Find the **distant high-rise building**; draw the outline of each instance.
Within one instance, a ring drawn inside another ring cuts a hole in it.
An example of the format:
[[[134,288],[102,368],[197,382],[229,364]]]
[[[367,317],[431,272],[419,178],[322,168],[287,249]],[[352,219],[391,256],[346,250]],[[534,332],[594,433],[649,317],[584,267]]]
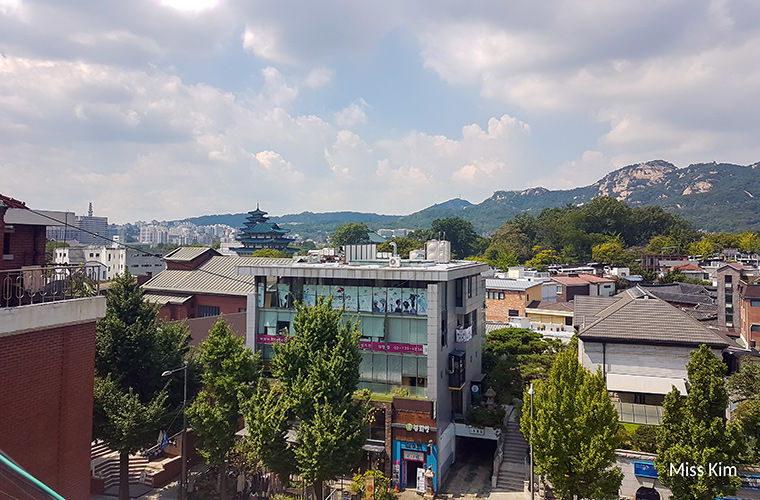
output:
[[[92,203],[90,201],[87,216],[77,216],[75,224],[79,230],[76,239],[81,243],[87,245],[102,245],[107,244],[107,239],[109,235],[108,228],[108,217],[96,217],[92,215],[93,213]]]

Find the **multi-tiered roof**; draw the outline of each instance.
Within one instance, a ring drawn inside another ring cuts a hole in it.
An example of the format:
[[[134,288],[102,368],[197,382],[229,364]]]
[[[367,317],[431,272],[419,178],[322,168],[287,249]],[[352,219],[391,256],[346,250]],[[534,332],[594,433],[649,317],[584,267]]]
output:
[[[240,233],[236,238],[244,247],[231,248],[240,256],[243,257],[251,256],[254,251],[262,249],[272,249],[282,251],[286,249],[295,239],[285,236],[290,230],[280,228],[276,223],[268,222],[267,212],[260,210],[258,204],[256,210],[249,212],[247,219],[243,227],[239,229]]]

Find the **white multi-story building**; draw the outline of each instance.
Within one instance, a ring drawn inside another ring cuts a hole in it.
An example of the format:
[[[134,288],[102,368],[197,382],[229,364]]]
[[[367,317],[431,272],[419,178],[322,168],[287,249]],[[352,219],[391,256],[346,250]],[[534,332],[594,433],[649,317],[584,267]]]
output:
[[[127,267],[132,275],[155,275],[167,268],[160,256],[156,256],[143,252],[122,247],[89,246],[85,247],[72,247],[56,248],[53,255],[54,263],[59,264],[72,264],[87,265],[99,264],[99,280],[110,280],[115,278],[117,274],[123,274]]]

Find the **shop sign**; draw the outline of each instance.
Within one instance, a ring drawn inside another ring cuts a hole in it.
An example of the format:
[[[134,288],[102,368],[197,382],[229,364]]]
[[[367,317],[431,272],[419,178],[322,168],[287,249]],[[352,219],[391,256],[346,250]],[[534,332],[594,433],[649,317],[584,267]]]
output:
[[[636,476],[652,478],[658,478],[658,473],[653,463],[654,462],[635,461],[633,462],[634,468],[634,475]]]
[[[359,344],[360,349],[369,350],[377,352],[402,353],[414,354],[418,355],[427,354],[427,345],[411,344],[391,343],[364,341],[360,341]]]
[[[485,429],[483,429],[471,426],[467,426],[469,427],[469,433],[473,435],[484,435],[485,433]]]
[[[424,494],[426,490],[425,471],[424,467],[417,468],[417,476],[416,491],[420,494]]]
[[[430,433],[430,426],[428,425],[414,424],[408,423],[405,425],[405,429],[410,432],[414,431],[415,432],[419,432]]]
[[[257,337],[257,344],[269,345],[281,342],[283,342],[285,338],[284,336],[274,335],[270,335],[259,334]]]
[[[742,488],[756,490],[760,490],[760,476],[756,475],[740,475],[742,483]]]
[[[412,451],[404,450],[403,457],[406,460],[411,460],[416,461],[423,462],[425,461],[425,457],[423,452]]]

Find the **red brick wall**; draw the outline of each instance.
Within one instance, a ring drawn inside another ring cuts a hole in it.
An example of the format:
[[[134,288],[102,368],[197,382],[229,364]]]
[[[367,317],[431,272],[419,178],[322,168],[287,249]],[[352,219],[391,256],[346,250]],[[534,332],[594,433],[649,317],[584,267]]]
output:
[[[0,337],[0,443],[0,448],[17,463],[68,500],[89,500],[90,476],[90,463],[95,345],[95,322],[34,332]]]
[[[520,317],[525,317],[526,293],[521,291],[498,290],[494,290],[495,293],[504,292],[504,299],[486,299],[486,321],[493,321],[508,322],[509,318],[509,310],[517,310]]]
[[[760,332],[751,332],[751,327],[753,324],[760,325],[760,307],[752,307],[749,297],[740,301],[741,306],[740,317],[741,324],[740,329],[741,336],[750,344],[753,339],[756,343],[756,347],[760,349]],[[735,308],[738,301],[734,298]]]
[[[243,296],[207,295],[200,295],[195,296],[183,305],[172,305],[168,304],[161,307],[159,311],[158,317],[163,319],[172,320],[178,320],[198,317],[198,306],[216,306],[220,308],[220,314],[226,315],[240,312],[240,309],[247,309],[247,297]]]
[[[38,265],[44,265],[45,257],[45,226],[15,225],[12,233],[4,233],[4,238],[10,238],[10,243],[9,254],[13,255],[13,260],[0,259],[0,269],[18,269],[23,266]]]

